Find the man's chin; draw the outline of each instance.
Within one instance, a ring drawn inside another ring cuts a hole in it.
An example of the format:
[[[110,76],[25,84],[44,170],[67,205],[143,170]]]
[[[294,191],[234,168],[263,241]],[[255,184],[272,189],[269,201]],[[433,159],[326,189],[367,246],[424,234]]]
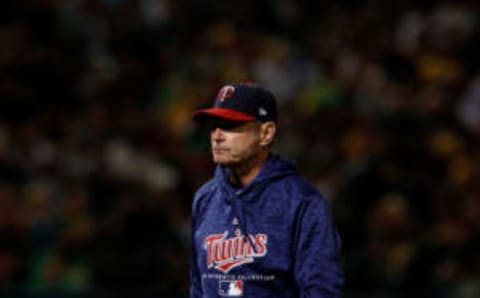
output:
[[[236,164],[237,163],[233,160],[228,158],[218,157],[214,157],[213,160],[215,164],[223,166],[231,166]]]
[[[218,165],[224,166],[228,166],[233,164],[232,162],[227,160],[221,159],[214,159],[214,163]]]

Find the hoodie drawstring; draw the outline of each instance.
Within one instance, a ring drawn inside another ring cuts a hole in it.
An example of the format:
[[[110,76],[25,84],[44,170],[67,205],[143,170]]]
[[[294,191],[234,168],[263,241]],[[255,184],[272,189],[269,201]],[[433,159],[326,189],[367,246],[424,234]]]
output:
[[[257,249],[254,244],[253,241],[247,231],[245,216],[245,211],[243,207],[243,203],[242,205],[238,197],[236,197],[232,199],[232,204],[235,216],[237,217],[241,233],[246,236],[247,240],[255,253],[257,253]]]

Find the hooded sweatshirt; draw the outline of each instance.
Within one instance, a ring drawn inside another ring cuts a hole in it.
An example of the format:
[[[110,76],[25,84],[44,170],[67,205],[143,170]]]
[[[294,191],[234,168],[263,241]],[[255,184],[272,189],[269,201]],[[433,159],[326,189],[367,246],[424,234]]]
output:
[[[343,271],[340,260],[341,241],[334,225],[329,206],[316,189],[303,180],[290,162],[272,154],[262,170],[252,183],[241,188],[234,188],[230,183],[228,169],[217,165],[214,178],[201,187],[195,194],[192,211],[192,236],[193,250],[192,254],[190,298],[237,297],[313,298],[340,297],[343,284]]]

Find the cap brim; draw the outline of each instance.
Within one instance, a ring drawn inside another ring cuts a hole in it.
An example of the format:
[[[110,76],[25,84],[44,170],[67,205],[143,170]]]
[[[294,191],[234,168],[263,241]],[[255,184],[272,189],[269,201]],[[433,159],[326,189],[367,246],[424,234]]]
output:
[[[217,118],[233,121],[252,121],[256,118],[250,115],[233,110],[229,109],[221,108],[210,108],[208,109],[199,110],[193,113],[193,120],[198,122],[202,122],[210,120]]]

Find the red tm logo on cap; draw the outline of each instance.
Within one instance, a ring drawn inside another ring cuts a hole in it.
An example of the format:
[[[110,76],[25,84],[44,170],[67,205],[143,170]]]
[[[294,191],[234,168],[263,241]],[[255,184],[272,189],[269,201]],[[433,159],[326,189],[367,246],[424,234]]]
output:
[[[217,99],[218,100],[222,102],[232,97],[235,91],[235,89],[233,86],[229,85],[228,85],[226,86],[225,86],[218,92]]]

